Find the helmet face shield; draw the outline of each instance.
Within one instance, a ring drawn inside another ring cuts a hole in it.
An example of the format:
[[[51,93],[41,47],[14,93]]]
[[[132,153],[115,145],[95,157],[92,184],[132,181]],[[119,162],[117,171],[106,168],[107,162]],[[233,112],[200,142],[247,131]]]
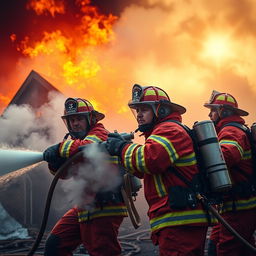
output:
[[[139,103],[135,105],[132,106],[134,107],[130,107],[130,109],[136,120],[137,120],[138,110],[140,108],[150,108],[153,112],[153,113],[156,117],[156,109],[155,104],[153,101],[152,104],[148,103],[148,104],[143,103]]]

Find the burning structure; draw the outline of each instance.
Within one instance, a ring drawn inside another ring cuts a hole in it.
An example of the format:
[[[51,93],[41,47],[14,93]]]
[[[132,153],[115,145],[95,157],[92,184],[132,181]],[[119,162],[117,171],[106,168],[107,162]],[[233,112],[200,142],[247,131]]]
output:
[[[41,106],[48,101],[48,94],[50,91],[54,91],[59,93],[61,92],[52,85],[38,73],[36,71],[32,70],[23,83],[15,95],[12,99],[7,107],[14,104],[17,105],[27,104],[31,106],[33,109],[37,109]]]

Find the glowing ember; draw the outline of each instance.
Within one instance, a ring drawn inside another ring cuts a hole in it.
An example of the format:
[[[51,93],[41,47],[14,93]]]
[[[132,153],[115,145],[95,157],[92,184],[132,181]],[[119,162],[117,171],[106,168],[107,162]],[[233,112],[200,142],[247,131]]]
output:
[[[12,42],[16,41],[16,34],[12,34],[11,33],[10,38]]]

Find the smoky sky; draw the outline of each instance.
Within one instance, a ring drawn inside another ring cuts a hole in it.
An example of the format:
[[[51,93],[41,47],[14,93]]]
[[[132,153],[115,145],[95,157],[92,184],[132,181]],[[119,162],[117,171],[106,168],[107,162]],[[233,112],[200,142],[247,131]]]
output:
[[[102,13],[117,15],[117,19],[113,27],[115,35],[115,40],[104,47],[95,47],[93,55],[101,68],[96,77],[82,81],[86,90],[77,92],[90,98],[94,98],[101,110],[111,119],[115,118],[115,113],[123,113],[128,114],[127,103],[130,98],[132,85],[136,83],[144,85],[156,85],[164,88],[174,102],[185,106],[188,110],[183,119],[190,124],[199,119],[207,118],[207,111],[202,108],[203,104],[207,101],[213,89],[224,92],[228,92],[237,98],[240,107],[253,114],[250,123],[254,118],[254,103],[256,99],[255,64],[255,51],[256,3],[251,0],[239,0],[196,1],[186,0],[176,1],[172,0],[106,1],[91,1],[91,5],[97,6]],[[64,15],[56,14],[54,18],[50,15],[36,15],[34,11],[25,9],[27,1],[11,1],[2,1],[1,16],[1,64],[0,75],[1,87],[0,96],[6,94],[11,98],[10,86],[16,87],[12,92],[18,89],[19,84],[13,79],[16,78],[20,82],[32,68],[44,74],[45,70],[41,71],[42,63],[52,64],[51,68],[57,66],[63,56],[53,61],[57,53],[51,56],[51,60],[45,56],[32,60],[23,56],[16,50],[17,44],[27,36],[38,42],[42,39],[42,31],[47,30],[49,33],[64,26],[74,27],[79,21],[79,12],[74,1],[65,1],[68,11]],[[228,44],[222,56],[216,57],[215,52],[218,45],[210,47],[209,38],[219,36],[228,38]],[[61,82],[53,84],[59,89],[58,84],[62,85],[62,92],[71,93],[75,91],[74,87],[68,90],[62,79]],[[12,43],[9,37],[14,32],[18,38]],[[81,56],[89,53],[85,47],[81,51]],[[20,66],[15,70],[18,59]],[[62,30],[64,37],[66,30]],[[110,104],[110,100],[115,104]],[[25,69],[21,71],[21,67]]]

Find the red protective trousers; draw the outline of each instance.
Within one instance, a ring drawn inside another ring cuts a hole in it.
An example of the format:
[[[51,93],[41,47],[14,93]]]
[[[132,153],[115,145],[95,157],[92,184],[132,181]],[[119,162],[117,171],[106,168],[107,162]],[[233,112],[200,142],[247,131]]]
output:
[[[153,243],[159,245],[159,255],[162,256],[204,256],[204,250],[207,230],[207,226],[178,226],[176,227],[171,227],[165,228],[156,233],[152,235],[152,239]]]
[[[249,210],[245,210],[234,212],[227,212],[221,215],[241,236],[249,242],[255,247],[255,242],[253,238],[253,234],[256,229],[256,209],[251,209]],[[252,253],[249,249],[233,235],[222,225],[220,225],[219,234],[219,241],[217,245],[217,256],[247,256],[256,255],[256,253]]]
[[[55,256],[68,256],[73,255],[72,252],[82,243],[86,249],[91,256],[121,256],[121,247],[117,238],[118,234],[118,230],[124,218],[120,216],[102,217],[93,219],[87,222],[78,222],[77,211],[74,207],[68,211],[57,223],[54,227],[51,233],[57,236],[60,240],[58,247],[58,254]]]

